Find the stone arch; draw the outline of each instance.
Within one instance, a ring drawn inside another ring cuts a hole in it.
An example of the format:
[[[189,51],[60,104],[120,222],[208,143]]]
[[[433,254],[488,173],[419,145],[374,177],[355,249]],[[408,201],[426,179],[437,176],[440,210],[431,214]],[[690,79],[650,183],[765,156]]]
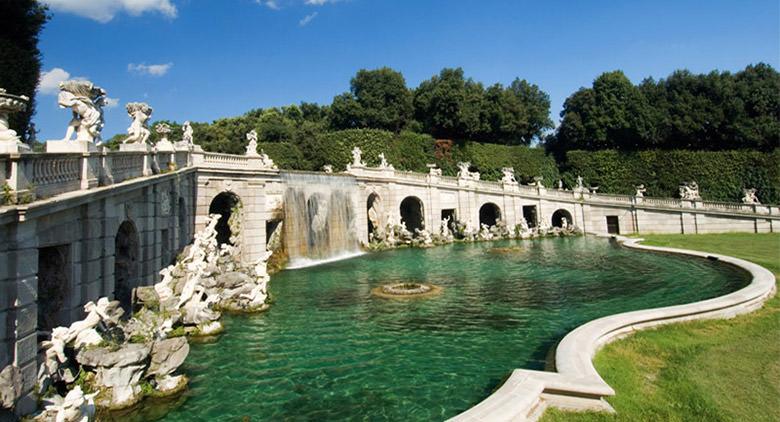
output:
[[[135,224],[130,220],[126,220],[120,224],[115,237],[114,287],[114,298],[119,301],[121,306],[126,311],[130,311],[132,296],[132,290],[138,286],[140,249],[140,245],[138,233]]]
[[[232,234],[229,224],[229,220],[235,207],[241,204],[240,198],[234,192],[225,191],[215,196],[211,202],[209,208],[209,214],[220,214],[220,218],[216,225],[217,237],[218,244],[232,243],[230,241]]]
[[[480,207],[479,212],[479,220],[480,226],[484,224],[490,227],[495,226],[498,221],[501,220],[501,211],[498,205],[491,202],[487,202]]]
[[[400,210],[401,221],[405,223],[408,231],[414,233],[415,229],[423,229],[425,225],[424,222],[424,206],[422,201],[418,198],[414,196],[408,196],[401,201]]]
[[[568,210],[564,209],[558,209],[552,214],[551,219],[551,223],[553,227],[562,227],[563,218],[566,218],[567,224],[572,226],[573,222],[573,219],[571,214]]]
[[[367,227],[369,239],[371,239],[372,235],[376,230],[380,229],[381,223],[381,215],[380,210],[381,202],[381,198],[376,192],[372,192],[368,197],[366,202],[367,216]]]

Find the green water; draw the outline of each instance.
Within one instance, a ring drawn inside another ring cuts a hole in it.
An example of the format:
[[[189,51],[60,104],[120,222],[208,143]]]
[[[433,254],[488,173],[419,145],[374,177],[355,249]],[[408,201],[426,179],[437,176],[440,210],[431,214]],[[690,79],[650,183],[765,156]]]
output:
[[[171,421],[241,421],[245,416],[253,420],[354,420],[435,421],[456,415],[487,397],[514,368],[544,369],[546,357],[555,343],[576,326],[595,318],[624,311],[692,302],[721,295],[747,285],[748,275],[728,266],[704,260],[634,251],[611,245],[606,239],[566,238],[535,241],[445,246],[426,250],[394,250],[312,268],[285,271],[272,277],[271,292],[274,302],[269,312],[255,317],[225,317],[226,331],[216,343],[194,345],[183,369],[191,378],[190,390],[177,401],[134,415],[138,418]],[[370,289],[383,283],[415,281],[435,283],[445,288],[438,297],[412,300],[391,300],[372,297]],[[497,254],[494,247],[515,245],[523,250]]]

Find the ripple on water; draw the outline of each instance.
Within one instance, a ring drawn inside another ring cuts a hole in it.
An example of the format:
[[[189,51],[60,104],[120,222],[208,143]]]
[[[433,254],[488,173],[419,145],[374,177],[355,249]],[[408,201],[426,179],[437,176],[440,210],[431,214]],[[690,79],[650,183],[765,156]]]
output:
[[[603,239],[581,238],[469,245],[461,244],[423,250],[410,249],[390,251],[310,268],[274,274],[270,288],[276,303],[266,313],[249,317],[225,316],[226,330],[218,343],[194,345],[184,369],[192,379],[190,391],[170,408],[146,412],[141,420],[191,421],[196,420],[234,421],[250,415],[251,420],[444,420],[474,405],[491,393],[515,367],[543,369],[550,348],[570,330],[589,320],[618,312],[690,302],[721,295],[747,285],[748,276],[731,267],[703,260],[634,251],[616,247]],[[383,284],[410,280],[439,284],[444,290],[434,298],[406,301],[384,300],[371,296],[371,289]],[[506,254],[490,250],[503,247]]]

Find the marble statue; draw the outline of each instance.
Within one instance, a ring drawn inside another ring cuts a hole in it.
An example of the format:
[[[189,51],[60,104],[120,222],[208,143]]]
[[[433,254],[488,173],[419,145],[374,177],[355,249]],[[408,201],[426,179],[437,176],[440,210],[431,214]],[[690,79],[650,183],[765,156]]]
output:
[[[493,239],[493,235],[491,231],[489,226],[483,223],[480,225],[480,229],[478,233],[478,238],[485,241]]]
[[[557,183],[557,189],[560,190],[564,190],[563,183],[562,179],[559,179]]]
[[[364,167],[366,166],[365,162],[362,161],[362,151],[359,147],[355,146],[352,150],[351,152],[353,161],[352,160],[351,167]]]
[[[743,195],[742,201],[744,204],[748,204],[759,205],[761,204],[756,194],[757,194],[757,189],[753,188],[748,188],[750,189],[743,189]]]
[[[8,95],[6,89],[0,88],[0,153],[24,151],[28,151],[29,147],[22,142],[20,138],[14,130],[10,129],[9,120],[10,113],[16,113],[26,111],[29,98],[25,96]],[[29,127],[34,128],[31,122]]]
[[[260,159],[261,168],[266,169],[270,169],[274,170],[278,169],[277,165],[275,165],[273,160],[261,149],[261,151],[259,155]]]
[[[322,170],[326,173],[330,174],[333,173],[333,166],[329,164],[325,164],[327,165],[323,165]]]
[[[168,139],[168,135],[172,132],[171,127],[166,123],[162,122],[155,125],[155,130],[160,137],[156,145],[157,151],[173,151],[174,149],[173,143]]]
[[[122,142],[128,144],[133,143],[142,145],[146,143],[151,133],[146,125],[152,114],[153,110],[147,103],[131,102],[126,105],[126,109],[128,114],[133,120],[130,126],[127,130],[129,136]]]
[[[566,217],[562,217],[561,220],[561,229],[563,230],[567,230],[569,226],[568,221]]]
[[[390,164],[387,161],[384,153],[380,153],[379,156],[380,161],[379,168],[382,169],[390,170],[394,170],[394,167]]]
[[[480,172],[474,172],[468,171],[472,164],[469,162],[459,162],[457,166],[458,166],[459,170],[458,174],[458,178],[462,180],[473,180],[477,181],[480,180]]]
[[[246,138],[248,142],[246,149],[245,155],[250,156],[259,156],[257,150],[258,133],[254,129],[246,134]]]
[[[182,142],[190,146],[192,146],[194,142],[193,139],[193,130],[190,122],[186,120],[182,126]]]
[[[699,193],[699,188],[697,182],[693,181],[692,182],[684,183],[680,185],[679,190],[680,199],[693,201],[697,200],[701,200],[701,197]]]
[[[436,164],[426,164],[429,169],[429,175],[434,176],[442,176],[442,171],[439,167],[438,169]]]
[[[501,181],[505,184],[511,184],[515,185],[518,183],[515,177],[514,173],[514,169],[511,167],[503,167],[502,170],[503,176]]]
[[[576,179],[576,186],[575,191],[578,192],[585,192],[586,190],[584,186],[583,179],[582,177],[578,175]]]
[[[538,188],[542,188],[544,187],[542,183],[543,177],[544,176],[535,176],[533,180],[534,180],[532,184],[530,185]]]
[[[76,133],[76,140],[100,143],[100,134],[104,125],[102,108],[105,104],[106,91],[90,82],[81,80],[70,80],[59,83],[58,105],[62,108],[70,108],[73,116],[63,140],[70,140]]]
[[[52,420],[55,422],[88,422],[94,420],[96,408],[95,408],[94,397],[99,393],[88,394],[84,394],[80,386],[77,385],[62,398],[58,396],[51,404],[47,404],[44,411],[49,415],[53,416]]]
[[[637,186],[636,185],[636,190],[635,197],[639,198],[643,198],[647,190],[646,189],[644,185],[645,184],[641,184]]]
[[[521,217],[520,220],[521,232],[525,233],[530,231],[530,228],[527,220],[523,217]]]

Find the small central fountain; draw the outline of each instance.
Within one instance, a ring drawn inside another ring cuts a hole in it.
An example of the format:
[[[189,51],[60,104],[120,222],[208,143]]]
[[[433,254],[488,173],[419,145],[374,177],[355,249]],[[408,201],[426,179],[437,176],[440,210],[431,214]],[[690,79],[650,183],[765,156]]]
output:
[[[386,284],[372,289],[372,294],[379,297],[386,298],[411,298],[432,296],[441,292],[441,287],[433,284],[408,282],[404,282],[402,283],[398,283]]]

